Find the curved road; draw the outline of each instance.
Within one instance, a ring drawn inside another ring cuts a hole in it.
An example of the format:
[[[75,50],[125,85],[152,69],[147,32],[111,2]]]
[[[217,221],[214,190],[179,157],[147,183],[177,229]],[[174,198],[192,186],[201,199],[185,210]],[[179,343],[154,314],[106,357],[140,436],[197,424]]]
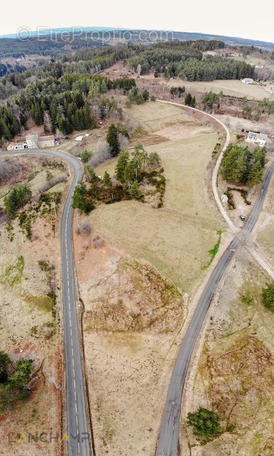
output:
[[[74,170],[74,178],[65,202],[60,229],[61,243],[62,275],[63,308],[64,324],[64,341],[65,355],[66,377],[66,398],[67,420],[68,450],[68,456],[94,456],[93,445],[90,432],[90,428],[88,406],[86,399],[85,385],[83,371],[79,329],[77,316],[75,283],[73,250],[72,243],[72,221],[73,211],[71,205],[71,199],[75,187],[82,176],[82,169],[81,165],[77,159],[70,155],[59,151],[47,151],[43,150],[33,151],[26,150],[13,152],[0,151],[0,156],[33,155],[41,154],[56,157],[64,160],[72,166]]]
[[[169,386],[162,419],[156,453],[156,456],[177,456],[179,451],[179,433],[181,410],[181,404],[184,385],[187,377],[188,370],[195,345],[203,325],[204,320],[216,289],[223,275],[240,245],[243,245],[253,229],[257,221],[261,211],[270,182],[274,172],[274,162],[268,169],[265,175],[258,198],[244,227],[227,248],[212,273],[207,283],[201,296],[180,348],[172,374]]]

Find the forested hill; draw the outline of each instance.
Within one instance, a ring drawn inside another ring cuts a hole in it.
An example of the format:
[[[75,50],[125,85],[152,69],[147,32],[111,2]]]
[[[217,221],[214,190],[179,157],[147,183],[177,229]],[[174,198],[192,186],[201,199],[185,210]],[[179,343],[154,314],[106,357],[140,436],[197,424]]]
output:
[[[130,69],[140,74],[154,72],[155,77],[163,74],[166,78],[177,77],[192,80],[239,79],[247,77],[255,77],[255,67],[244,62],[234,60],[230,58],[207,56],[203,52],[224,48],[224,43],[220,41],[212,41],[198,40],[192,41],[159,43],[152,45],[105,46],[100,48],[90,48],[65,55],[47,62],[41,66],[18,73],[11,73],[0,79],[0,141],[8,141],[21,131],[22,127],[26,128],[30,121],[38,125],[44,125],[45,132],[54,132],[58,129],[66,135],[74,130],[82,130],[95,127],[97,122],[109,111],[116,108],[106,96],[109,90],[116,89],[121,90],[123,94],[128,94],[134,89],[131,95],[134,99],[142,99],[143,95],[136,92],[134,79],[123,79],[116,81],[111,81],[99,74],[103,70],[110,67],[117,62],[122,62]]]
[[[15,95],[34,81],[50,77],[59,78],[66,74],[91,74],[98,73],[116,63],[121,61],[134,71],[139,71],[143,74],[153,72],[156,76],[163,75],[167,77],[177,76],[184,79],[193,80],[238,79],[249,77],[255,78],[255,68],[247,63],[223,57],[203,56],[203,52],[224,47],[224,43],[220,41],[205,41],[199,40],[197,41],[160,43],[148,46],[142,45],[112,46],[106,46],[99,48],[90,48],[65,55],[47,62],[40,66],[22,72],[9,74],[0,79],[0,100],[4,100],[11,96]]]

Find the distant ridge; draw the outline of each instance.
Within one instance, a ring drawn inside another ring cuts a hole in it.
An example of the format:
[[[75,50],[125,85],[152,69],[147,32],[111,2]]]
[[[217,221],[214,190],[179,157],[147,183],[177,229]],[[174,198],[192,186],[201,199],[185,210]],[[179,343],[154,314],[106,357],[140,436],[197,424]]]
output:
[[[138,29],[118,29],[114,27],[86,27],[77,26],[73,27],[67,27],[52,29],[44,29],[42,28],[37,31],[28,31],[28,36],[34,38],[43,35],[45,38],[54,35],[54,36],[65,32],[71,34],[76,31],[82,31],[83,35],[89,32],[113,32],[113,34],[117,34],[133,33],[136,40],[136,35],[140,32],[145,32],[147,33],[152,32],[161,34],[166,33],[173,35],[174,39],[183,40],[196,40],[200,39],[205,40],[211,40],[215,39],[223,41],[229,45],[244,45],[274,49],[274,42],[267,42],[259,40],[256,40],[231,36],[191,32],[159,30],[151,29],[152,30]],[[0,39],[5,38],[10,38],[15,39],[19,37],[17,33],[10,34],[0,35]],[[76,36],[81,39],[80,34]]]

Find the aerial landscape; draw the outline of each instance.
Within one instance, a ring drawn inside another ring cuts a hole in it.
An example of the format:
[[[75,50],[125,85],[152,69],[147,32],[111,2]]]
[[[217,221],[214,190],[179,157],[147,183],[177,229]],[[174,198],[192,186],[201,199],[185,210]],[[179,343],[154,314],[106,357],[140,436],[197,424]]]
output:
[[[147,6],[142,0],[136,15],[124,0],[116,7],[110,1],[93,11],[85,0],[80,0],[77,11],[50,2],[43,14],[36,9],[33,0],[26,0],[24,7],[16,0],[14,17],[10,17],[11,6],[5,1],[0,41],[0,454],[27,456],[274,456],[274,178],[274,39],[271,34],[271,5],[263,26],[255,28],[242,18],[244,9],[233,0],[223,24],[221,10],[213,17],[210,11],[217,7],[215,0],[209,0],[209,5],[189,5],[188,18],[179,18],[157,2]]]

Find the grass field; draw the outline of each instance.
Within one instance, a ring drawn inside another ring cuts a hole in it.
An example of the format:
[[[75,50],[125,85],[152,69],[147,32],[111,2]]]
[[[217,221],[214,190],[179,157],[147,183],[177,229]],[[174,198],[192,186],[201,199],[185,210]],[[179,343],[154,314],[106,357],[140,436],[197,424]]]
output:
[[[198,81],[192,82],[176,79],[168,82],[168,86],[185,86],[187,91],[191,92],[194,91],[198,92],[203,93],[207,92],[211,90],[214,92],[218,93],[222,91],[224,95],[228,95],[238,97],[246,97],[249,99],[263,100],[265,98],[269,98],[270,93],[265,88],[258,84],[245,84],[238,80],[228,80],[204,81]]]
[[[148,152],[156,151],[160,155],[165,172],[167,183],[163,207],[157,210],[136,201],[127,201],[116,204],[98,207],[91,215],[92,223],[96,229],[109,239],[113,240],[121,247],[134,256],[148,260],[165,275],[169,277],[184,291],[191,292],[193,284],[199,280],[203,271],[203,267],[208,263],[210,256],[208,252],[216,243],[218,239],[217,231],[220,227],[220,222],[214,204],[210,201],[207,190],[207,165],[211,158],[211,154],[217,139],[217,134],[209,130],[205,134],[204,127],[195,125],[189,128],[189,137],[194,127],[197,136],[174,141],[168,141],[146,148]],[[180,127],[176,120],[184,117],[179,108],[153,103],[147,105],[132,107],[131,113],[139,122],[150,126],[152,130],[157,129],[158,135],[160,126],[164,127],[170,124],[170,118],[174,121],[174,135]],[[97,168],[98,175],[105,171],[112,172],[115,166],[115,160]],[[199,136],[199,127],[202,133]]]

